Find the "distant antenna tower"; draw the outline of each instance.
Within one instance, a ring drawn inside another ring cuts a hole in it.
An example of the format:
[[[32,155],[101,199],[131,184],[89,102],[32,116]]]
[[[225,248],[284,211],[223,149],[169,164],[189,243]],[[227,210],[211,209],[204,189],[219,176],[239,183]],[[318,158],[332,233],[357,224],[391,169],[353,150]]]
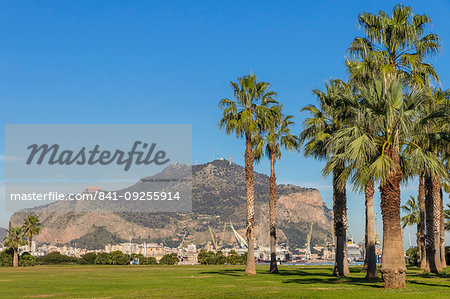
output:
[[[231,153],[229,156],[229,165],[231,165]]]

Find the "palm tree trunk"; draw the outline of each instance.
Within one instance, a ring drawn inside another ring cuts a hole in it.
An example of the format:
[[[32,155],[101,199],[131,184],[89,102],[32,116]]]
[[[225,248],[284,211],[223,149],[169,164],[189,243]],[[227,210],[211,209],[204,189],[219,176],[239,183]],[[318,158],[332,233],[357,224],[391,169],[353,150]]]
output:
[[[392,147],[387,147],[385,151],[396,165],[396,170],[389,174],[385,182],[380,185],[381,199],[381,209],[383,220],[383,247],[381,271],[384,283],[384,288],[405,288],[405,283],[406,269],[404,255],[403,244],[400,220],[400,183],[402,178],[402,174],[400,166],[400,158],[398,152]]]
[[[442,269],[447,267],[445,256],[445,230],[444,213],[443,196],[443,192],[441,187],[440,190],[440,255],[441,265]]]
[[[269,183],[269,190],[270,200],[269,205],[270,227],[270,246],[271,256],[270,269],[269,273],[278,273],[276,254],[276,183],[275,168],[274,170],[275,164],[275,151],[271,151],[271,173]]]
[[[439,204],[440,199],[439,190],[435,190],[437,186],[435,180],[436,180],[435,176],[425,175],[425,191],[426,219],[426,249],[427,261],[425,271],[430,271],[434,273],[438,273],[442,270],[440,260],[440,240],[439,236],[440,222],[440,202]],[[438,218],[436,214],[438,214]]]
[[[29,251],[31,255],[32,247],[32,237],[33,237],[31,233],[29,236],[29,245],[28,243],[29,247]]]
[[[366,184],[365,189],[366,218],[366,230],[367,234],[366,241],[366,261],[367,259],[366,279],[373,280],[378,279],[376,264],[375,239],[374,216],[373,200],[374,190],[374,184],[373,179]]]
[[[348,264],[346,252],[346,238],[347,222],[346,193],[345,186],[340,186],[338,179],[344,168],[337,168],[333,170],[333,198],[334,230],[336,239],[335,260],[335,265],[333,273],[334,276],[349,276],[350,274],[348,267]]]
[[[420,221],[418,224],[417,222],[416,229],[417,233],[416,234],[417,252],[415,263],[415,265],[419,266],[420,264],[421,253],[420,240],[420,229],[421,231],[420,225]]]
[[[246,225],[247,231],[246,233],[247,237],[248,250],[246,267],[245,274],[248,275],[255,275],[256,273],[255,265],[254,248],[254,221],[255,217],[254,208],[254,185],[253,158],[253,154],[251,146],[251,137],[247,133],[246,138],[245,165],[246,192],[247,206],[247,221]]]
[[[367,248],[368,250],[368,224],[367,205],[367,200],[366,198],[365,209],[366,207],[365,222],[365,236],[364,241],[365,239],[364,256],[364,262],[361,272],[365,272],[367,271],[368,255]]]
[[[18,267],[19,263],[18,265],[18,252],[16,248],[14,248],[13,259],[13,267]]]
[[[419,177],[419,187],[418,196],[419,206],[420,220],[420,224],[417,231],[418,235],[418,251],[420,255],[418,263],[421,269],[425,269],[427,260],[426,258],[425,235],[425,189],[423,179],[424,177],[422,173]]]

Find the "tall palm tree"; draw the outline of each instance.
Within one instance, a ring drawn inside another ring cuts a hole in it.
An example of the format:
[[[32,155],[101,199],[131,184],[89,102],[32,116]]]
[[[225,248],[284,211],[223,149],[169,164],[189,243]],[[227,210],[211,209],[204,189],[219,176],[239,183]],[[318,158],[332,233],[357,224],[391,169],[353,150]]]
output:
[[[442,174],[429,172],[425,174],[425,186],[426,230],[426,263],[424,269],[427,271],[440,272],[445,264],[445,246],[443,246],[445,239],[444,234],[440,233],[443,229],[442,220],[443,206],[441,192],[441,188],[442,178],[446,179],[448,175],[443,162],[443,158],[448,150],[450,135],[449,125],[450,117],[449,102],[445,93],[438,89],[432,91],[432,95],[420,111],[423,116],[421,121],[418,124],[414,140],[414,144],[418,144],[432,155],[441,157]],[[414,167],[422,172],[429,167],[425,161],[417,161],[417,158],[413,157]]]
[[[359,25],[363,28],[366,36],[354,38],[348,50],[352,58],[347,63],[351,70],[352,77],[357,77],[361,79],[370,78],[375,70],[389,78],[395,77],[406,81],[412,86],[422,86],[429,85],[430,79],[440,80],[432,65],[423,61],[440,50],[440,40],[438,35],[431,33],[425,35],[425,26],[431,24],[431,20],[426,14],[414,15],[412,8],[400,4],[393,7],[391,16],[380,10],[378,14],[374,14],[366,12],[361,13],[358,18]]]
[[[411,195],[406,204],[401,206],[401,209],[407,214],[401,218],[402,228],[408,226],[417,225],[416,241],[418,246],[417,262],[419,262],[421,257],[421,248],[420,244],[421,242],[420,238],[422,234],[421,231],[421,224],[422,222],[420,216],[421,212],[419,206],[419,200],[412,196]]]
[[[19,263],[18,258],[18,248],[26,244],[27,243],[25,239],[24,240],[24,235],[23,228],[21,227],[11,227],[7,230],[7,234],[4,240],[4,245],[10,248],[12,248],[14,253],[13,258],[13,267],[18,267]]]
[[[319,159],[329,160],[338,153],[335,148],[328,146],[334,135],[343,125],[343,123],[346,118],[346,106],[339,95],[342,89],[348,88],[347,84],[340,80],[331,80],[326,86],[325,92],[316,89],[313,91],[317,97],[319,102],[319,108],[313,105],[306,106],[300,111],[307,111],[312,115],[303,122],[304,129],[300,135],[300,140],[304,147],[304,154]],[[346,253],[347,208],[346,205],[346,191],[345,184],[340,183],[339,179],[346,166],[341,163],[336,163],[332,170],[333,190],[333,225],[336,244],[335,251],[335,265],[333,275],[338,276],[346,276],[350,275]]]
[[[270,84],[266,82],[258,82],[255,75],[251,74],[238,78],[238,82],[231,82],[234,92],[235,100],[231,100],[225,98],[220,101],[219,106],[223,113],[223,117],[219,122],[219,127],[225,129],[226,134],[235,133],[237,138],[244,137],[246,149],[244,155],[245,161],[246,196],[247,202],[247,214],[246,233],[248,248],[247,262],[245,271],[246,275],[252,275],[256,274],[254,252],[254,221],[255,217],[254,204],[254,174],[253,169],[254,157],[252,147],[252,138],[259,133],[258,119],[266,117],[269,112],[267,105],[278,103],[274,100],[277,95],[274,91],[269,91]]]
[[[325,174],[331,173],[338,164],[345,164],[347,166],[338,179],[342,185],[345,185],[351,175],[353,186],[356,191],[363,191],[365,198],[365,241],[366,253],[363,271],[366,271],[366,279],[370,280],[374,280],[378,279],[376,264],[375,239],[375,224],[373,204],[374,186],[374,178],[370,176],[367,167],[370,162],[374,160],[377,155],[377,149],[374,143],[374,128],[372,123],[365,110],[361,108],[363,104],[363,100],[354,87],[342,89],[340,95],[347,105],[347,109],[345,126],[337,131],[329,143],[330,146],[336,149],[338,153],[333,156],[327,163],[324,169]]]
[[[35,215],[29,215],[24,221],[23,228],[25,236],[28,238],[29,251],[31,252],[32,248],[32,244],[33,238],[34,235],[38,235],[40,233],[41,225],[39,218]]]
[[[256,159],[260,159],[264,154],[269,157],[271,169],[269,183],[269,192],[270,200],[269,204],[270,238],[270,242],[271,260],[269,273],[278,273],[276,254],[276,184],[275,165],[276,161],[281,159],[281,148],[284,148],[290,151],[299,149],[299,138],[291,134],[291,128],[294,124],[293,120],[294,116],[290,115],[285,116],[282,111],[282,105],[271,106],[271,112],[266,119],[261,119],[261,131],[263,134],[256,135],[253,141],[255,146],[254,153]]]
[[[383,79],[384,89],[388,90],[392,80],[400,80],[405,83],[411,88],[428,86],[432,78],[439,82],[439,78],[431,64],[425,62],[425,59],[439,51],[440,45],[439,37],[432,33],[424,35],[425,26],[432,22],[427,15],[414,15],[411,8],[403,5],[398,5],[393,8],[392,17],[382,11],[377,15],[370,13],[361,13],[358,18],[359,24],[364,30],[366,36],[355,38],[348,50],[351,55],[351,59],[347,61],[351,77],[351,82],[371,84],[372,77],[374,74]],[[387,157],[394,158],[391,162],[400,166],[400,156],[396,153],[401,149],[393,134],[394,139],[389,146],[383,147],[383,155],[386,150]],[[395,280],[385,275],[385,287],[402,287],[405,283],[395,284],[390,283]],[[401,180],[404,174],[397,171],[396,180]],[[404,274],[398,275],[404,282]]]

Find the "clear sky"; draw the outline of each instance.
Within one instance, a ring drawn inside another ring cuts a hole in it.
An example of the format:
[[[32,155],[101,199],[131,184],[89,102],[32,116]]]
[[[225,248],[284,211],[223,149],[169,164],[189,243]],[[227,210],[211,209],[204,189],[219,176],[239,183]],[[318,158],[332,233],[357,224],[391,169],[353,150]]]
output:
[[[14,123],[162,123],[193,124],[193,162],[203,163],[213,159],[213,149],[226,159],[230,154],[233,161],[243,165],[243,142],[219,130],[217,126],[220,114],[217,104],[221,98],[233,96],[229,81],[253,71],[260,79],[271,83],[286,111],[296,116],[298,133],[305,115],[299,113],[300,107],[317,102],[311,92],[313,88],[322,88],[325,81],[331,78],[346,78],[344,59],[347,47],[354,37],[362,34],[357,25],[357,15],[364,11],[376,13],[379,9],[389,12],[396,3],[405,3],[413,7],[415,13],[429,15],[434,23],[430,30],[441,37],[443,44],[441,53],[431,60],[441,78],[443,88],[450,88],[450,4],[447,0],[429,1],[305,1],[26,1],[0,1],[0,121],[0,179],[4,179],[4,125]],[[278,182],[318,188],[328,206],[332,207],[330,179],[321,179],[322,163],[296,154],[285,153],[277,168]],[[364,218],[364,203],[362,195],[348,193],[349,232],[359,241],[363,236]],[[402,200],[416,193],[417,181],[403,187]],[[10,214],[2,210],[0,214],[0,226],[7,226]],[[379,195],[376,193],[376,211],[379,215],[378,228],[381,233],[381,217],[379,209]],[[256,167],[257,171],[268,173],[268,165],[265,161]],[[415,230],[411,228],[411,240],[415,242]]]

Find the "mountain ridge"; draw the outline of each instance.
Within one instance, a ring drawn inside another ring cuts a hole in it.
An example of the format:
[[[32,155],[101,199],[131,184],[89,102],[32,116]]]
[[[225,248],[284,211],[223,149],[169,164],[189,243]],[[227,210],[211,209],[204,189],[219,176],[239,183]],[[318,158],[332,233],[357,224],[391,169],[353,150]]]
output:
[[[209,225],[216,235],[216,239],[225,246],[233,246],[234,236],[226,224],[232,222],[241,235],[245,236],[246,205],[245,194],[245,173],[243,167],[225,160],[217,160],[203,164],[192,166],[192,213],[129,213],[117,212],[109,214],[95,213],[60,213],[52,211],[51,205],[43,208],[16,212],[11,218],[10,222],[13,226],[21,223],[26,214],[35,213],[41,218],[42,224],[41,234],[36,237],[36,241],[57,244],[66,244],[76,240],[79,246],[83,247],[83,236],[89,235],[90,247],[96,247],[92,243],[92,227],[103,227],[118,240],[120,239],[151,242],[156,241],[169,244],[190,243],[201,245],[211,240]],[[281,184],[277,186],[277,209],[279,241],[295,247],[302,247],[306,241],[306,236],[309,231],[309,223],[314,221],[312,243],[322,245],[327,241],[331,241],[331,211],[322,200],[318,189]],[[255,172],[255,232],[257,244],[268,245],[268,175]],[[180,170],[181,164],[172,164],[155,176],[143,178],[129,188],[138,188],[139,183],[149,179],[161,177]],[[97,244],[98,248],[106,244]]]

